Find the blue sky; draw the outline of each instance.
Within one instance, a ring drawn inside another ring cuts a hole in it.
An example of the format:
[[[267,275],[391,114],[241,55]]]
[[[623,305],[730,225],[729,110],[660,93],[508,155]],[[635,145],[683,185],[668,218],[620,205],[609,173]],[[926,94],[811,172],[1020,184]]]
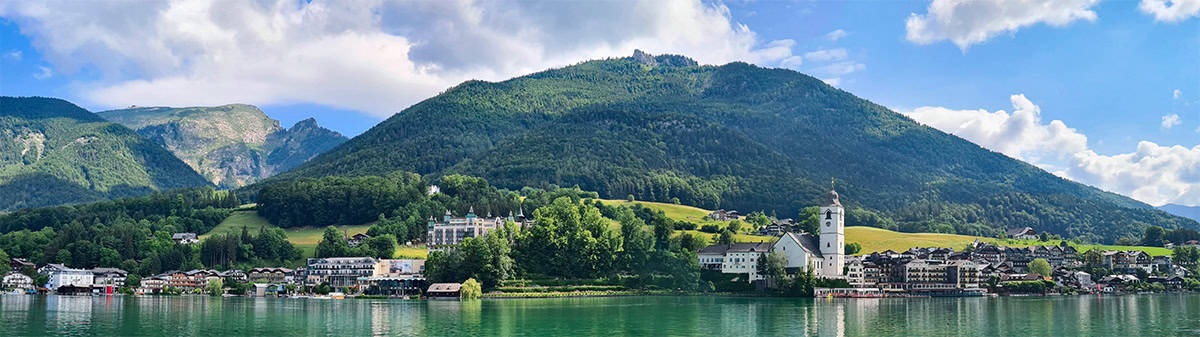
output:
[[[80,3],[54,0],[0,3],[0,94],[62,97],[94,111],[133,105],[213,105],[238,102],[257,105],[286,126],[307,117],[352,137],[391,114],[467,79],[497,80],[593,58],[629,55],[635,47],[654,53],[680,53],[712,65],[738,61],[798,70],[930,125],[1063,176],[1156,205],[1168,202],[1200,206],[1200,0],[1097,1],[1093,0],[1027,1],[988,0],[862,1],[649,1],[603,2],[440,1],[420,2],[234,1],[190,0]]]

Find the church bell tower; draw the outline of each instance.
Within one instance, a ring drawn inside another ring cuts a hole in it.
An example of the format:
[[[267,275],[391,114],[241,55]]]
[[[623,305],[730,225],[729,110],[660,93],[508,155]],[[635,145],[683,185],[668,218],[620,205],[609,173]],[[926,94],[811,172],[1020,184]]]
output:
[[[819,218],[820,224],[820,237],[819,244],[823,259],[818,274],[825,277],[839,276],[843,274],[845,234],[844,221],[844,210],[839,200],[839,196],[835,189],[834,182],[831,180],[831,190],[827,195],[824,201],[825,205],[820,208]]]

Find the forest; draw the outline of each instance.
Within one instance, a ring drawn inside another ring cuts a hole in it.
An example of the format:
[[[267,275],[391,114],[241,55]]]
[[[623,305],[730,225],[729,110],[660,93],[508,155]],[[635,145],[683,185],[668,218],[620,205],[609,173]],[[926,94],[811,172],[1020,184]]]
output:
[[[1147,226],[1200,230],[1200,222],[1170,215],[1135,200],[1063,179],[1038,168],[929,127],[811,77],[790,70],[761,68],[740,62],[711,67],[677,60],[678,56],[658,56],[664,59],[651,63],[625,58],[591,61],[498,82],[468,81],[400,112],[365,133],[317,157],[296,169],[238,192],[247,198],[272,182],[336,176],[378,176],[399,168],[432,177],[461,174],[484,178],[499,188],[575,186],[612,200],[632,195],[638,200],[681,203],[711,209],[720,208],[762,212],[797,218],[829,191],[832,177],[847,209],[861,209],[863,224],[910,232],[934,232],[997,236],[1009,228],[1025,226],[1085,242],[1111,243],[1121,239],[1136,240]]]

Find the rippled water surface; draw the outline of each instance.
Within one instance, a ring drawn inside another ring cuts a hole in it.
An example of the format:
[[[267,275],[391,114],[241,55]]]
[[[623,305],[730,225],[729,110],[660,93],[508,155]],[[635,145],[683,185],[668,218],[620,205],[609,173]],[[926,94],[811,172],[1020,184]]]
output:
[[[1153,336],[1200,335],[1200,294],[1167,295],[994,298],[870,299],[796,299],[701,297],[644,297],[454,301],[267,299],[263,298],[145,297],[0,296],[0,336],[97,335],[110,336],[302,336],[409,335],[432,336],[734,336],[757,335],[884,336]]]

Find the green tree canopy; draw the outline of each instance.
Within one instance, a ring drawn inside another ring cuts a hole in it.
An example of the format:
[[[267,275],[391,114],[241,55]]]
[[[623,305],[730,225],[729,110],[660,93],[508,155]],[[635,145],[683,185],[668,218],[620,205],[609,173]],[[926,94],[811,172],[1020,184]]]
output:
[[[1038,274],[1044,277],[1048,277],[1052,276],[1052,270],[1050,264],[1045,259],[1037,258],[1028,263],[1028,267],[1029,271],[1034,274]]]

